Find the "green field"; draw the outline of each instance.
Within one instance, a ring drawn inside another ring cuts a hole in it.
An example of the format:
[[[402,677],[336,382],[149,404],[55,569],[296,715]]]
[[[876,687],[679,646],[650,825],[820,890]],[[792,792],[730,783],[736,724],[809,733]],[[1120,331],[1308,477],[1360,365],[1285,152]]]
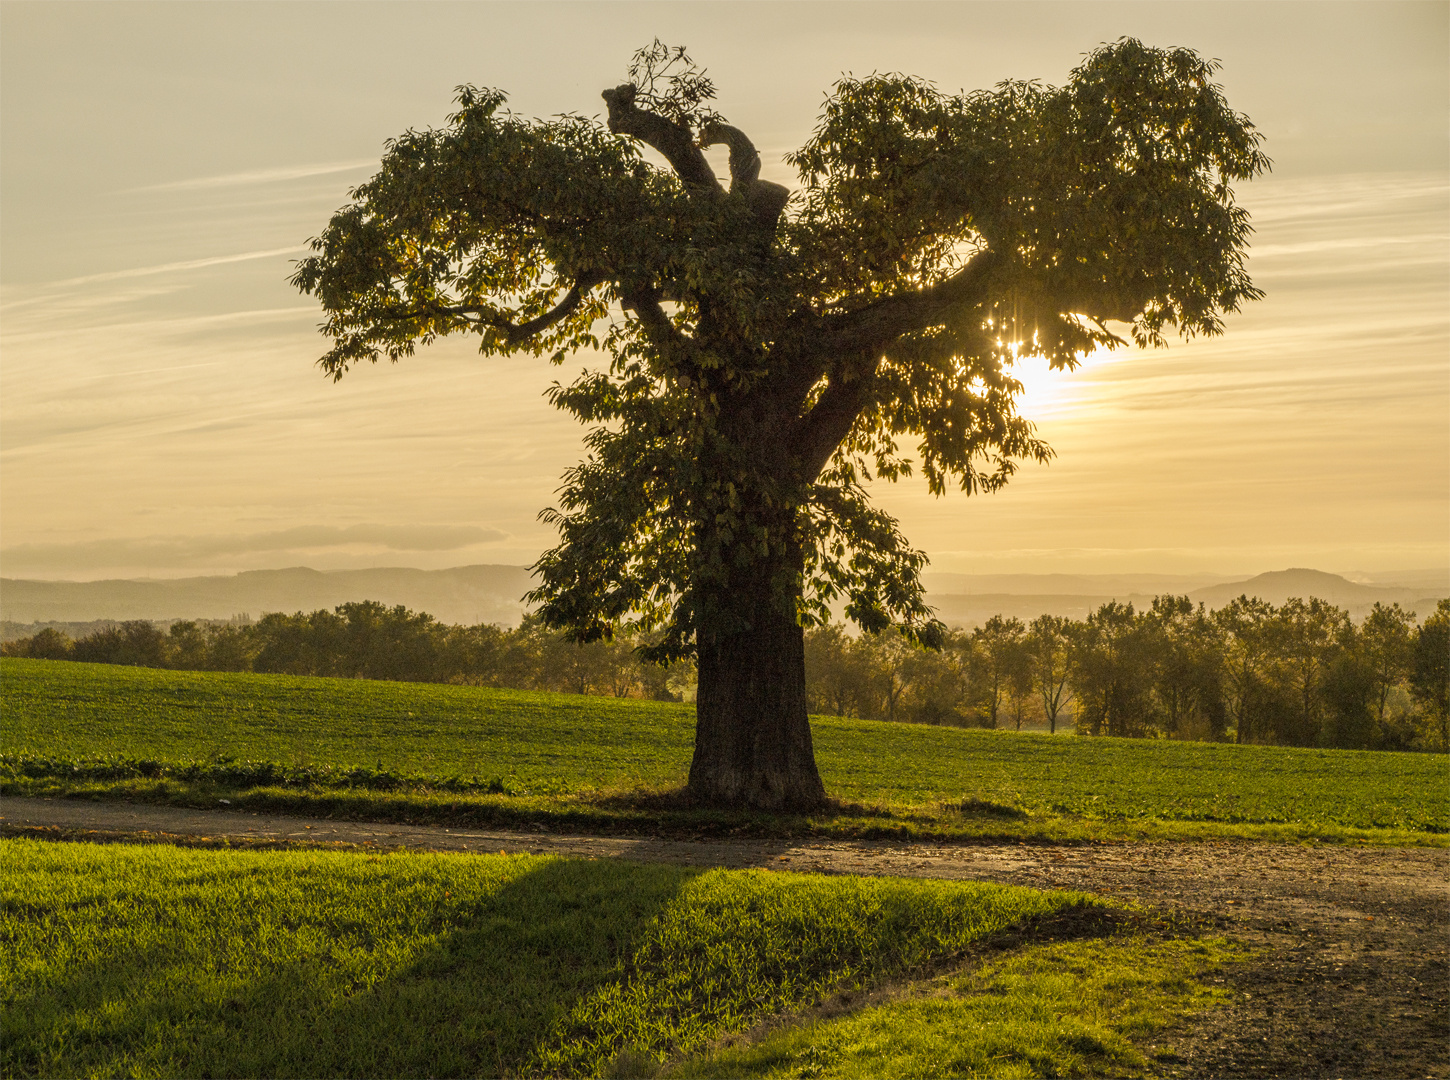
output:
[[[819,718],[812,720],[818,760],[829,793],[843,805],[839,811],[810,818],[761,820],[687,812],[656,796],[684,783],[692,743],[693,711],[684,705],[435,685],[187,672],[15,659],[0,660],[0,780],[6,793],[119,795],[211,805],[223,795],[256,807],[411,820],[552,821],[569,827],[702,829],[724,827],[863,835],[991,835],[1070,839],[1136,836],[1358,839],[1394,843],[1443,843],[1450,824],[1450,760],[1443,756],[1032,735]]]
[[[1065,907],[1093,903],[1084,896],[980,884],[719,871],[534,857],[211,852],[159,846],[106,846],[10,840],[0,848],[0,988],[5,1016],[0,1071],[4,1075],[115,1075],[246,1076],[598,1074],[624,1049],[654,1059],[696,1052],[718,1036],[838,992],[952,960],[982,936]]]
[[[1244,950],[1219,939],[1127,940],[1112,938],[1030,946],[972,971],[951,973],[917,986],[902,999],[811,1022],[789,1025],[759,1040],[722,1048],[679,1064],[669,1075],[706,1078],[915,1077],[985,1077],[997,1080],[1034,1077],[1162,1075],[1138,1048],[1166,1023],[1230,995],[1204,986],[1197,978],[1224,963],[1250,958]]]
[[[1124,916],[1085,896],[983,884],[726,871],[525,856],[201,851],[178,847],[0,842],[0,1076],[287,1076],[652,1075],[664,1064],[687,1075],[854,1075],[889,1061],[911,1075],[1138,1075],[1146,1063],[1130,1040],[1208,996],[1193,976],[1233,954],[1223,943],[1131,929]],[[801,1023],[798,1010],[939,972],[927,991],[825,1023]],[[756,1047],[722,1048],[720,1039],[782,1015],[787,1023]],[[1019,946],[1025,923],[1030,938],[1068,937],[1054,944]]]

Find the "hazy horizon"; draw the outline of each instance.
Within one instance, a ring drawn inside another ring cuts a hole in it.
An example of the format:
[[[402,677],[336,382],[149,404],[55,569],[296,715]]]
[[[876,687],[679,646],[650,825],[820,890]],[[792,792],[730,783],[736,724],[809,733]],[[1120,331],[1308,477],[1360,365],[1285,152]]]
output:
[[[428,614],[444,624],[517,626],[531,606],[522,599],[532,583],[525,567],[493,564],[428,571],[397,567],[323,572],[299,567],[222,576],[92,581],[34,581],[7,578],[0,594],[0,638],[13,641],[45,625],[79,638],[103,623],[142,619],[166,623],[182,620],[254,621],[269,612],[311,612],[365,600]],[[1379,581],[1355,581],[1318,570],[1295,568],[1238,579],[1213,575],[927,574],[924,578],[928,602],[947,626],[978,627],[996,616],[1029,622],[1044,614],[1082,620],[1111,600],[1146,609],[1161,595],[1184,596],[1215,610],[1244,594],[1276,604],[1315,596],[1345,611],[1353,621],[1364,620],[1376,604],[1396,605],[1423,621],[1450,592],[1450,579],[1444,571],[1390,575]],[[843,604],[836,604],[834,618],[844,621]]]
[[[1423,566],[1392,569],[1328,569],[1306,566],[1283,566],[1236,573],[1209,571],[1175,573],[1122,571],[1102,572],[1044,571],[998,571],[968,572],[939,570],[929,567],[922,573],[929,592],[939,593],[952,590],[951,580],[962,579],[989,581],[1016,579],[1041,583],[1051,579],[1137,581],[1145,584],[1133,586],[1153,591],[1156,586],[1162,592],[1250,580],[1261,576],[1301,571],[1330,574],[1355,584],[1428,588],[1450,592],[1450,567]],[[530,564],[491,562],[464,563],[428,568],[396,562],[324,568],[301,563],[260,567],[237,571],[198,571],[191,569],[149,574],[33,577],[21,574],[0,573],[4,579],[50,583],[84,584],[111,581],[171,583],[193,579],[232,578],[244,574],[269,574],[302,571],[325,574],[351,574],[371,571],[444,572],[486,567],[506,569],[528,569]]]
[[[556,539],[536,518],[581,452],[582,430],[541,397],[592,359],[581,354],[557,368],[528,356],[483,361],[466,340],[443,341],[399,365],[359,371],[333,386],[318,371],[320,309],[286,285],[291,260],[377,165],[385,138],[445,120],[456,83],[500,86],[523,114],[600,113],[599,91],[621,80],[631,52],[654,37],[688,45],[718,84],[720,110],[758,142],[771,179],[794,181],[781,156],[807,139],[823,96],[842,71],[903,70],[968,90],[1011,77],[1061,83],[1087,49],[1126,34],[1219,57],[1227,99],[1263,130],[1274,173],[1236,189],[1256,228],[1249,270],[1268,298],[1229,318],[1224,337],[1089,358],[1076,373],[1050,376],[1028,367],[1023,409],[1059,456],[1050,466],[1027,466],[996,496],[931,498],[920,478],[875,489],[937,573],[1157,573],[1237,577],[1296,566],[1369,574],[1450,568],[1450,6],[1439,3],[805,4],[748,8],[697,4],[374,4],[358,19],[355,5],[8,4],[0,16],[0,573],[37,579],[172,578],[280,567],[528,565]]]

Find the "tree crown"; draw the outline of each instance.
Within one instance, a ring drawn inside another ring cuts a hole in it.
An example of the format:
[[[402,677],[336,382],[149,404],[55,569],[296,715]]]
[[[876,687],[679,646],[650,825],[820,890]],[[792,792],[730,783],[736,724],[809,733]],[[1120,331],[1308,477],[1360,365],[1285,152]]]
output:
[[[874,631],[896,621],[922,641],[939,635],[918,583],[925,559],[867,497],[866,483],[909,475],[908,438],[930,489],[996,490],[1024,459],[1046,460],[1052,453],[1014,408],[1013,362],[1027,352],[1069,368],[1089,349],[1125,343],[1108,321],[1128,322],[1133,341],[1160,345],[1171,328],[1185,335],[1221,333],[1223,315],[1258,295],[1243,266],[1250,226],[1229,185],[1268,168],[1254,126],[1229,108],[1213,78],[1217,65],[1186,49],[1155,49],[1128,38],[1093,51],[1062,88],[1012,81],[987,91],[949,95],[920,80],[894,73],[838,82],[808,143],[788,158],[801,178],[796,192],[760,178],[760,158],[747,136],[710,108],[715,88],[683,51],[655,44],[636,55],[629,82],[603,92],[608,118],[525,119],[506,110],[502,92],[462,86],[447,127],[406,133],[388,144],[379,174],[354,190],[298,267],[293,283],[322,301],[333,346],[319,363],[335,379],[357,362],[400,359],[443,334],[474,333],[485,355],[525,350],[560,361],[580,349],[603,352],[608,364],[550,392],[553,402],[591,426],[588,459],[567,473],[558,508],[544,512],[563,540],[538,563],[544,617],[591,640],[622,623],[664,630],[659,656],[683,655],[710,614],[701,596],[743,569],[789,563],[779,590],[805,622],[819,621],[838,596],[858,623]],[[702,147],[729,146],[729,184],[714,175]],[[668,168],[647,161],[642,146],[660,153]]]

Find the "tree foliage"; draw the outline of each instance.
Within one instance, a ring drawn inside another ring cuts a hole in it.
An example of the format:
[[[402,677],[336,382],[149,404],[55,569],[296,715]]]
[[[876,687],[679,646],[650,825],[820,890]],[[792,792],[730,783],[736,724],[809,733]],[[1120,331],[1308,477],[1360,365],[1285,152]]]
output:
[[[526,350],[558,362],[582,349],[607,358],[550,397],[590,427],[587,459],[568,472],[557,507],[546,512],[562,541],[537,564],[542,618],[586,642],[622,630],[655,634],[650,654],[664,660],[692,655],[702,629],[727,632],[743,617],[720,597],[742,573],[764,573],[798,622],[821,624],[835,600],[868,632],[898,624],[909,639],[940,645],[944,631],[925,604],[918,575],[926,560],[866,494],[873,478],[896,480],[919,468],[931,490],[994,491],[1024,459],[1046,460],[1051,451],[1015,411],[1013,363],[1028,352],[1068,369],[1089,349],[1123,344],[1110,319],[1139,344],[1162,344],[1167,333],[1218,334],[1223,316],[1257,295],[1242,262],[1250,226],[1230,187],[1268,168],[1255,127],[1226,105],[1211,62],[1186,49],[1156,49],[1127,38],[1090,53],[1062,88],[1024,81],[957,95],[898,73],[840,80],[807,144],[787,158],[800,177],[795,192],[764,180],[750,139],[713,110],[714,85],[683,51],[656,44],[636,55],[628,83],[605,92],[607,121],[576,115],[530,120],[508,111],[502,91],[464,86],[445,128],[408,132],[389,143],[378,175],[355,189],[297,268],[294,284],[321,300],[332,345],[320,364],[335,379],[359,363],[401,359],[445,334],[474,334],[484,355]],[[730,182],[717,180],[700,148],[723,142],[730,150]],[[650,163],[641,147],[663,154],[667,168]]]

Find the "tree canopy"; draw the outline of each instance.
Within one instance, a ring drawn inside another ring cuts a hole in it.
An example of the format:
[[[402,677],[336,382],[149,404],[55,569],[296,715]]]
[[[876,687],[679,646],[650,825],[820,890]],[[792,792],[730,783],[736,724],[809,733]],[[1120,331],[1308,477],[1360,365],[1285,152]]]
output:
[[[528,119],[507,111],[502,91],[462,86],[447,127],[408,132],[389,143],[378,175],[354,190],[296,270],[295,285],[322,301],[333,346],[319,363],[335,379],[360,362],[396,361],[445,334],[475,334],[485,355],[527,350],[558,362],[583,350],[608,358],[550,396],[590,427],[587,459],[567,473],[557,507],[545,512],[562,539],[537,565],[542,616],[587,642],[622,628],[660,632],[652,655],[664,660],[699,654],[703,709],[716,666],[739,682],[740,658],[711,660],[712,643],[752,639],[778,614],[796,628],[823,621],[835,600],[868,632],[894,624],[927,645],[941,637],[918,580],[925,558],[866,493],[872,479],[898,480],[918,468],[931,490],[995,491],[1026,461],[1052,454],[1014,407],[1013,362],[1028,353],[1069,369],[1090,349],[1222,331],[1224,314],[1259,296],[1243,266],[1250,225],[1229,186],[1268,168],[1254,125],[1227,106],[1210,59],[1125,38],[1090,53],[1062,87],[1010,81],[988,90],[950,95],[910,75],[880,74],[838,81],[807,144],[787,158],[800,178],[794,191],[764,179],[752,141],[713,110],[714,85],[683,51],[656,44],[636,55],[627,83],[603,92],[607,116]],[[718,179],[703,149],[729,147],[729,181]]]

